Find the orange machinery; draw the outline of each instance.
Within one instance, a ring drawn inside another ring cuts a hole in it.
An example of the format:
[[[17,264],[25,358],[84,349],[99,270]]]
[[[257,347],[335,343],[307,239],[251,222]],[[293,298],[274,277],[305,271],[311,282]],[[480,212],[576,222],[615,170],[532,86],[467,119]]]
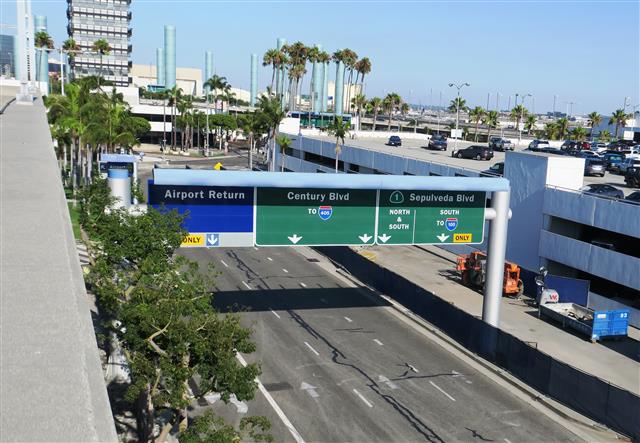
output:
[[[466,286],[472,286],[484,288],[487,262],[487,257],[485,253],[480,251],[476,251],[469,254],[458,256],[456,270],[461,273],[462,283]],[[521,296],[524,290],[524,286],[520,276],[520,269],[518,265],[505,261],[505,268],[503,280],[503,294]]]

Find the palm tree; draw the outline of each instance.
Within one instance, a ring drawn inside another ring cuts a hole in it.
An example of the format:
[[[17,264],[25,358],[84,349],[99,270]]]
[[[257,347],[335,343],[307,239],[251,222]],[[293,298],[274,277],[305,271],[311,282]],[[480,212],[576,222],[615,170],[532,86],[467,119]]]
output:
[[[597,112],[595,111],[588,114],[589,123],[591,127],[590,134],[590,136],[593,140],[594,133],[594,129],[602,122],[602,116]]]
[[[531,132],[535,126],[537,122],[537,118],[535,115],[531,114],[527,116],[525,120],[524,126],[527,131],[528,134],[531,134]]]
[[[312,64],[313,68],[311,79],[309,83],[309,97],[308,120],[308,127],[311,127],[311,115],[312,111],[318,111],[313,109],[315,101],[314,91],[317,87],[313,74],[318,68],[317,64],[318,62],[318,56],[320,51],[316,46],[308,48],[308,52],[307,57],[308,62]]]
[[[300,87],[300,81],[306,73],[306,65],[308,54],[310,49],[301,42],[298,41],[290,45],[286,46],[286,52],[289,58],[289,72],[288,76],[290,81],[289,88],[290,95],[289,104],[292,110],[296,110],[296,101]]]
[[[281,134],[276,137],[276,144],[280,146],[281,152],[281,172],[284,172],[284,156],[287,148],[288,149],[291,145],[292,141],[291,140],[287,135]]]
[[[404,119],[411,109],[408,103],[404,102],[403,101],[400,105],[399,109],[402,117]],[[399,121],[399,132],[401,132],[401,124]]]
[[[394,110],[398,108],[402,102],[400,95],[394,92],[387,94],[382,103],[384,111],[388,114],[388,131],[391,131],[392,114]]]
[[[611,135],[610,131],[606,130],[602,130],[599,134],[599,140],[603,142],[607,142],[611,140]]]
[[[555,125],[556,133],[559,139],[564,139],[568,133],[569,126],[569,122],[567,118],[565,117],[558,119],[555,123]]]
[[[361,122],[362,116],[368,102],[364,94],[358,94],[352,98],[352,102],[351,107],[355,110],[358,117],[358,130],[362,129],[361,128]]]
[[[54,44],[52,39],[46,31],[37,31],[34,37],[34,47],[42,49],[54,49]]]
[[[373,114],[373,124],[372,131],[375,132],[377,119],[379,113],[382,109],[383,100],[381,98],[377,97],[373,97],[370,101],[369,103]]]
[[[170,90],[168,92],[168,104],[171,108],[172,135],[171,149],[175,150],[177,142],[176,123],[176,108],[178,104],[182,99],[182,89],[175,86]]]
[[[454,113],[467,111],[469,109],[466,105],[466,100],[460,97],[457,97],[452,100],[451,100],[450,104],[448,108],[448,111]]]
[[[486,111],[481,107],[479,106],[474,107],[469,113],[470,119],[475,122],[475,136],[474,141],[477,142],[478,138],[478,128],[480,123],[485,115]]]
[[[331,61],[331,56],[328,52],[322,51],[321,50],[318,54],[317,58],[318,62],[323,64],[325,70],[329,70],[329,65]],[[321,91],[322,96],[321,105],[321,109],[318,111],[325,111],[324,106],[326,102],[326,97],[324,97],[324,91],[325,90]]]
[[[516,106],[511,110],[510,117],[514,120],[516,127],[516,128],[519,132],[520,130],[521,123],[528,114],[528,110],[521,104]]]
[[[72,64],[74,60],[77,53],[81,51],[81,48],[73,38],[67,38],[63,43],[62,48],[63,52],[68,55],[68,59]],[[64,66],[60,68],[64,70]]]
[[[586,129],[582,127],[575,127],[571,132],[572,139],[576,140],[577,141],[582,141],[586,139],[588,133]]]
[[[557,122],[546,123],[544,131],[545,137],[551,140],[551,139],[555,139],[558,133],[558,127]]]
[[[331,124],[327,128],[329,134],[335,136],[336,140],[335,151],[336,156],[335,159],[335,172],[338,173],[339,157],[341,150],[341,143],[344,144],[344,138],[348,135],[350,126],[349,122],[343,122],[342,117],[336,117]]]
[[[259,112],[264,121],[264,124],[268,130],[267,131],[268,140],[272,140],[272,147],[271,151],[267,151],[271,154],[271,161],[270,170],[275,170],[275,139],[278,133],[278,127],[286,115],[286,110],[282,109],[281,103],[278,97],[268,96],[264,95],[260,97],[258,104]]]
[[[371,72],[372,66],[370,59],[368,57],[364,57],[357,61],[355,65],[356,72],[357,70],[356,82],[357,84],[359,74],[360,78],[360,82],[361,86],[360,91],[362,94],[364,87],[363,89],[365,75],[369,74]]]
[[[492,129],[497,127],[498,123],[499,115],[497,111],[489,111],[487,112],[486,112],[483,119],[483,123],[488,127],[488,134],[487,139],[489,140],[491,136],[491,131]]]
[[[255,148],[256,140],[261,138],[268,130],[264,116],[264,115],[258,112],[243,114],[239,119],[239,122],[243,131],[248,137],[249,145],[248,154],[249,152],[249,170],[251,170],[253,166],[253,152]]]
[[[626,122],[628,118],[631,118],[631,115],[626,114],[623,109],[618,109],[612,113],[612,117],[611,117],[608,125],[615,124],[615,128],[614,137],[618,138],[619,127],[622,126],[622,127],[626,126]]]
[[[104,76],[103,75],[103,56],[108,55],[111,51],[111,47],[106,39],[99,39],[94,42],[92,46],[92,50],[100,55],[100,77]]]
[[[351,92],[353,81],[352,82],[353,74],[355,69],[355,65],[358,59],[358,56],[356,52],[348,48],[342,49],[342,59],[345,65],[345,76],[348,70],[349,75],[348,77],[346,98],[347,103],[350,103],[351,97]]]
[[[262,65],[265,67],[270,65],[272,68],[271,89],[272,91],[274,87],[275,75],[278,64],[277,62],[280,55],[280,51],[276,49],[269,49],[264,53]]]

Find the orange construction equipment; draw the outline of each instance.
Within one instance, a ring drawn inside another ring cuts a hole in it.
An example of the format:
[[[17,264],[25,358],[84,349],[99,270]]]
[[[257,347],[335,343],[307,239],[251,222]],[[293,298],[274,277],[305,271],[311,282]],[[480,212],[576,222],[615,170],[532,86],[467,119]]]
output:
[[[466,286],[472,286],[484,288],[486,274],[487,260],[486,252],[476,251],[469,254],[458,256],[456,269],[461,273],[462,283]],[[518,265],[505,261],[505,268],[503,280],[503,294],[521,296],[524,290],[524,286],[520,276],[520,269]]]

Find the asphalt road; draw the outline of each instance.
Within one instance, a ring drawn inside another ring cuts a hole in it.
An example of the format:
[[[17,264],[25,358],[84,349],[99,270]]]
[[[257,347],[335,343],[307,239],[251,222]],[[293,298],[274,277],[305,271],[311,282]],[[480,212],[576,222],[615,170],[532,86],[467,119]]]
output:
[[[261,362],[263,372],[260,378],[266,393],[277,405],[299,435],[287,429],[262,391],[250,403],[224,405],[219,400],[209,406],[203,401],[199,408],[211,407],[235,423],[244,415],[266,415],[272,423],[275,441],[361,442],[460,441],[492,441],[509,443],[539,441],[576,441],[575,436],[422,335],[390,312],[384,301],[366,289],[354,287],[328,270],[326,260],[318,261],[308,249],[268,248],[240,249],[182,249],[181,253],[205,266],[212,262],[220,273],[216,283],[214,302],[222,312],[243,307],[243,323],[253,328],[258,351],[246,360]]]

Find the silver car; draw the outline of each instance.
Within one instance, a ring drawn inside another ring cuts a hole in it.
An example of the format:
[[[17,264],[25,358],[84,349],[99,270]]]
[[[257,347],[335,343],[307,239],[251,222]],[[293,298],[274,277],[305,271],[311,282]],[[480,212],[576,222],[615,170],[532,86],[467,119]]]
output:
[[[606,166],[603,160],[598,159],[590,158],[585,159],[585,164],[584,175],[597,175],[601,177],[604,177],[606,169]]]

